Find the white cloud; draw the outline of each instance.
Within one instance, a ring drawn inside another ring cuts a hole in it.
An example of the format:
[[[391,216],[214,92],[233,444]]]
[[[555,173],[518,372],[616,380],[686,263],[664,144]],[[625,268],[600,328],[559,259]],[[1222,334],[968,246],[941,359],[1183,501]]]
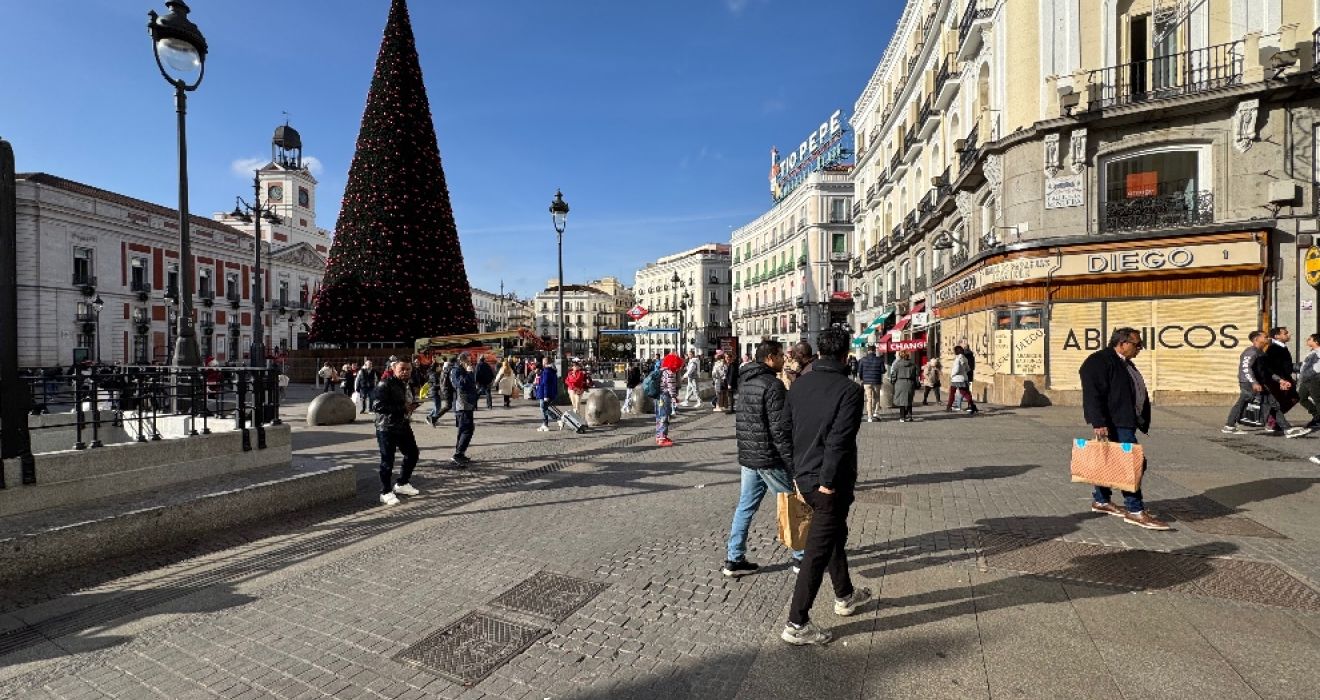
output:
[[[269,162],[269,159],[256,157],[234,159],[231,163],[231,171],[240,178],[246,179],[251,178],[254,171]]]
[[[252,175],[253,171],[264,166],[270,162],[270,158],[260,157],[237,158],[231,162],[231,171],[236,175],[244,179],[249,179]],[[320,176],[324,169],[323,162],[313,156],[303,156],[303,163],[314,176]]]
[[[725,5],[730,12],[734,14],[739,14],[746,8],[749,3],[749,0],[725,0]]]

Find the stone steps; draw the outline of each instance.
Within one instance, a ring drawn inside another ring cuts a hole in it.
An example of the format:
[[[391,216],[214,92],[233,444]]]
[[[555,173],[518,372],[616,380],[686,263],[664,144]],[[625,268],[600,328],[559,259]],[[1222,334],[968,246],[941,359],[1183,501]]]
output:
[[[357,489],[354,466],[328,460],[298,457],[290,464],[263,467],[197,481],[166,486],[150,492],[131,493],[80,503],[0,517],[0,583],[164,546],[216,530],[271,517],[334,500],[353,498]]]

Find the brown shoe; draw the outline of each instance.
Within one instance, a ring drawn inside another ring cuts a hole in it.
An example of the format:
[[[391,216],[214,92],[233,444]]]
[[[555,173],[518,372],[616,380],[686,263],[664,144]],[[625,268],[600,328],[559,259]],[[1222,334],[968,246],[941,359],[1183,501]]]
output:
[[[1111,503],[1107,502],[1093,502],[1090,509],[1094,512],[1106,514],[1119,517],[1126,517],[1127,512]]]
[[[1145,529],[1163,531],[1171,530],[1171,527],[1166,523],[1150,515],[1148,512],[1143,511],[1138,513],[1129,513],[1125,515],[1125,522],[1136,525]]]

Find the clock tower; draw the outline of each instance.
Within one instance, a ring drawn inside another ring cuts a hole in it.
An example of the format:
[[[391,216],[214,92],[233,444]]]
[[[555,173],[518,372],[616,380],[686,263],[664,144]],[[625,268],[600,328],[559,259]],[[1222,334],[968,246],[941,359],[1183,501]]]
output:
[[[281,225],[263,227],[263,237],[275,248],[302,242],[306,242],[323,255],[327,254],[329,243],[327,233],[316,226],[315,202],[317,180],[313,177],[303,159],[303,150],[300,133],[286,122],[275,130],[272,140],[272,157],[270,162],[259,171],[263,203],[269,205],[281,220]]]

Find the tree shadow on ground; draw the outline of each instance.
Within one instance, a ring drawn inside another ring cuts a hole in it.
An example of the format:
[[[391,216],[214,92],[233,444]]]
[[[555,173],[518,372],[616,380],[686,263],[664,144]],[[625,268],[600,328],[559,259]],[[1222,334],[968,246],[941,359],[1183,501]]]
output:
[[[915,485],[930,485],[949,482],[971,480],[986,480],[1016,477],[1043,466],[1038,464],[1026,464],[1022,465],[995,465],[971,466],[955,471],[919,473],[858,482],[857,491]]]

